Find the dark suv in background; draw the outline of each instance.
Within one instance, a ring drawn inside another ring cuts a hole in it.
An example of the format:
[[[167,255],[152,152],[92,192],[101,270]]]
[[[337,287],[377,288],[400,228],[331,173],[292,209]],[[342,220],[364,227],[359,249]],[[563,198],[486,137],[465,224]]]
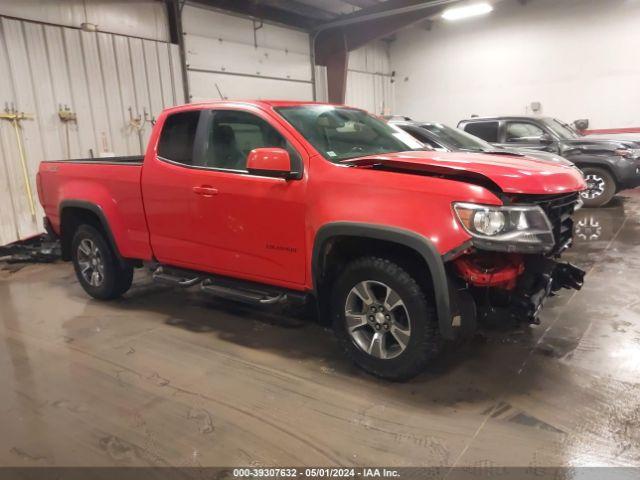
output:
[[[619,190],[640,186],[640,143],[632,140],[597,138],[580,135],[567,124],[551,117],[517,116],[504,117],[477,117],[460,121],[458,127],[496,146],[521,149],[533,149],[555,153],[572,162],[583,171],[588,186],[582,195],[586,207],[606,205]]]
[[[522,157],[527,156],[553,162],[560,165],[574,166],[573,163],[554,153],[531,149],[519,149],[495,146],[481,139],[462,130],[437,122],[414,121],[408,117],[394,116],[384,117],[392,124],[402,129],[424,144],[436,150],[445,151],[479,152],[483,153],[515,155]]]

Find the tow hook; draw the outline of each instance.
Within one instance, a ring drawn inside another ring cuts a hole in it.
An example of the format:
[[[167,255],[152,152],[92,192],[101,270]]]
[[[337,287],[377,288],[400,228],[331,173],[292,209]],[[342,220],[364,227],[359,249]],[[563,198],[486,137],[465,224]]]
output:
[[[555,268],[553,274],[553,291],[557,291],[562,288],[580,290],[583,285],[586,272],[569,263],[558,263]]]

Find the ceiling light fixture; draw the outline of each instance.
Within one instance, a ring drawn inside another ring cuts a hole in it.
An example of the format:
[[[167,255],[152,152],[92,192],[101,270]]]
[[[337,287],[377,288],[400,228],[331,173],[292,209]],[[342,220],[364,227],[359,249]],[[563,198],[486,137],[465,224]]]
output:
[[[493,11],[493,6],[487,2],[476,3],[458,7],[447,8],[441,15],[443,19],[452,21],[487,14]]]

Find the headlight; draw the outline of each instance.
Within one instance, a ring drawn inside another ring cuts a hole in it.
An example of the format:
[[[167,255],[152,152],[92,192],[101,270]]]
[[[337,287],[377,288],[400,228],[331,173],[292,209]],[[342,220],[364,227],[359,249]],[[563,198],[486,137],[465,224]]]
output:
[[[473,238],[473,243],[479,248],[498,251],[521,252],[545,252],[551,250],[555,243],[550,221],[542,209],[538,206],[492,206],[464,203],[454,203],[453,207],[457,217],[462,226]]]
[[[621,156],[625,158],[636,158],[640,157],[640,149],[636,148],[625,148],[623,149],[619,149],[614,152],[617,155]]]

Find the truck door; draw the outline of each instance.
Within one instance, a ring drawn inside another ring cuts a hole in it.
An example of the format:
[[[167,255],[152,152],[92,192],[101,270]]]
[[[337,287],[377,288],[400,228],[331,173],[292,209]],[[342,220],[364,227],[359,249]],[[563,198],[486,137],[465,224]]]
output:
[[[276,282],[289,287],[302,286],[305,282],[305,180],[287,180],[251,174],[246,169],[247,154],[256,147],[281,147],[287,149],[299,168],[303,169],[304,150],[286,140],[282,132],[268,122],[268,118],[258,111],[229,110],[203,110],[195,138],[191,164],[182,166],[167,165],[182,170],[173,174],[184,187],[178,195],[186,195],[188,199],[181,222],[190,229],[186,232],[178,228],[174,243],[183,245],[182,252],[166,251],[168,262],[189,268],[270,283]],[[166,182],[174,182],[167,173]]]
[[[144,206],[153,254],[162,263],[185,265],[197,258],[199,248],[193,236],[193,231],[197,223],[193,202],[194,193],[192,189],[195,184],[193,176],[197,172],[193,167],[193,152],[201,111],[196,109],[171,114],[165,119],[163,124],[158,126],[161,130],[156,151],[151,154],[149,149],[143,166],[141,183]]]

